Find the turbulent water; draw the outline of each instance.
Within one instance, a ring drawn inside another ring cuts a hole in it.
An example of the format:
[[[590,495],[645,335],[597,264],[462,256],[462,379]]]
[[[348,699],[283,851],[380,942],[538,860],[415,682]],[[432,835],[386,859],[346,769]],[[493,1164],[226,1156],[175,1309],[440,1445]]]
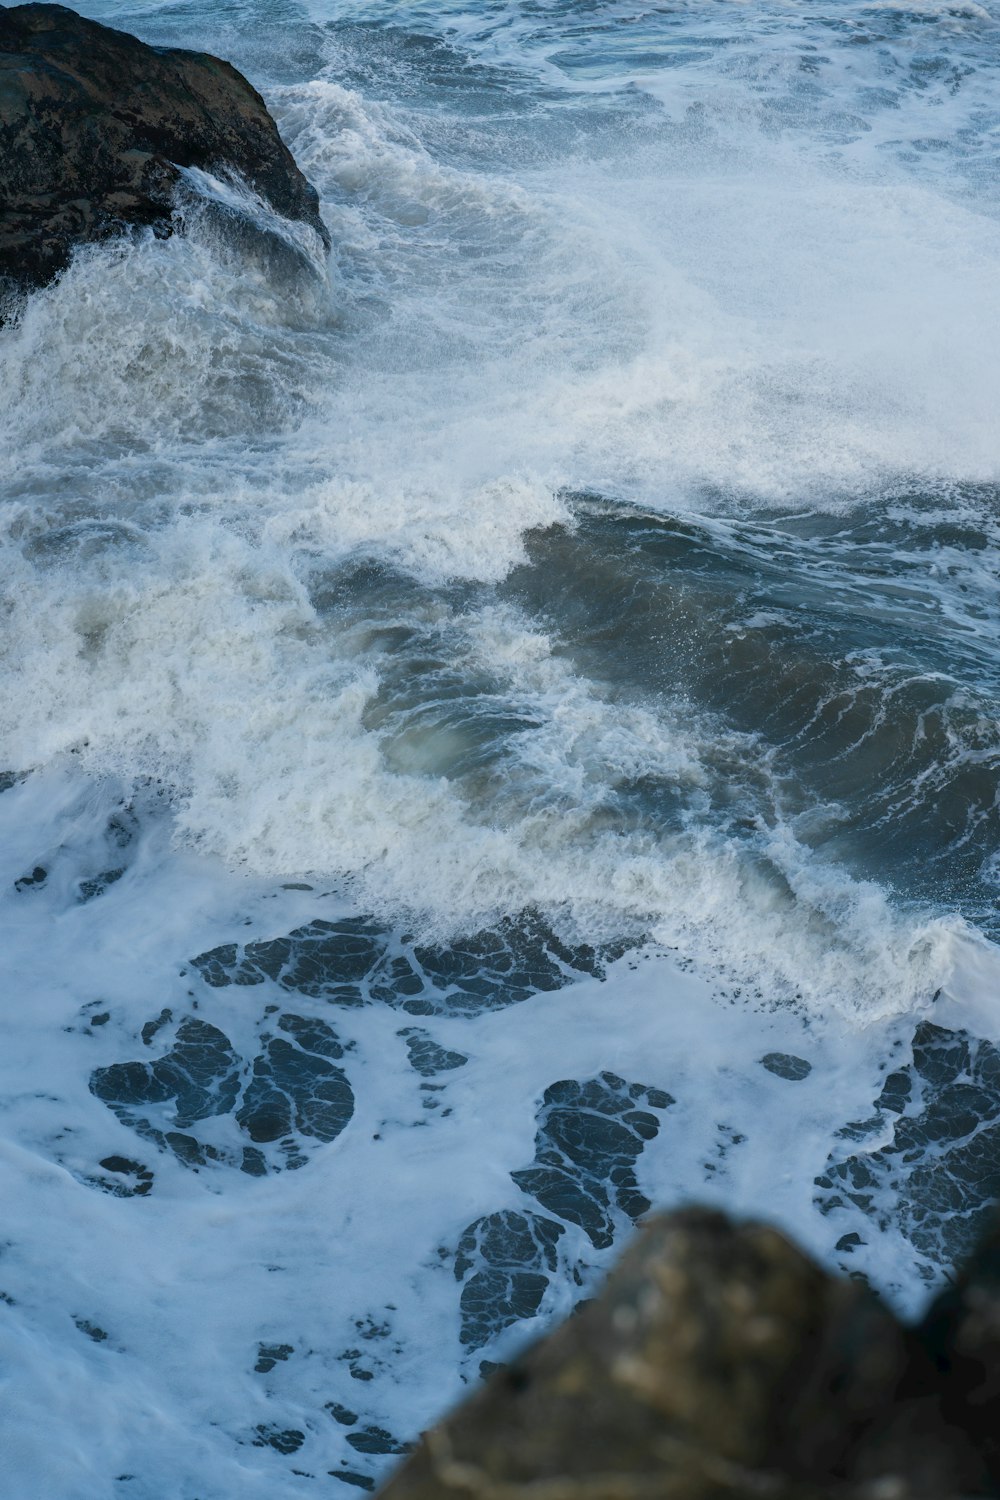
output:
[[[584,1296],[643,1211],[695,1199],[778,1220],[828,1264],[865,1276],[905,1311],[917,1305],[974,1235],[1000,1185],[1000,594],[1000,4],[583,0],[85,5],[85,10],[150,40],[227,55],[261,88],[297,160],[321,193],[332,257],[231,185],[190,174],[174,239],[90,250],[0,333],[3,617],[0,641],[0,962],[3,971],[0,1471],[9,1495],[54,1500],[267,1500],[370,1490],[412,1439],[490,1367]]]

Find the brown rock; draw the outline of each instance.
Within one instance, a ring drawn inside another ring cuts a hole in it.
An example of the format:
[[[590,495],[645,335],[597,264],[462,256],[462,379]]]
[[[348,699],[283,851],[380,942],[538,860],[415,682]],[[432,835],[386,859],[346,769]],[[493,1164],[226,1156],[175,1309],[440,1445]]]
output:
[[[954,1282],[937,1298],[914,1333],[927,1362],[919,1378],[913,1378],[914,1400],[936,1400],[951,1432],[964,1434],[979,1463],[966,1482],[970,1493],[1000,1494],[1000,1224],[984,1239]]]
[[[43,285],[66,266],[75,245],[138,227],[151,227],[162,236],[172,232],[171,203],[183,167],[197,167],[217,173],[236,173],[282,216],[310,224],[328,244],[328,235],[319,216],[317,194],[298,169],[257,91],[229,64],[204,53],[149,47],[127,34],[99,25],[60,5],[30,4],[0,9],[0,282],[23,290]]]
[[[689,1500],[756,1495],[802,1500],[825,1495],[877,1496],[890,1500],[929,1492],[908,1474],[884,1471],[853,1482],[875,1418],[890,1409],[909,1357],[906,1334],[864,1286],[830,1277],[773,1229],[757,1225],[735,1226],[718,1213],[688,1211],[653,1220],[625,1255],[599,1297],[545,1340],[533,1347],[430,1433],[382,1493],[386,1500],[444,1500],[460,1496],[491,1500],[530,1495],[535,1500]],[[950,1479],[945,1470],[935,1476],[935,1495],[946,1496]]]

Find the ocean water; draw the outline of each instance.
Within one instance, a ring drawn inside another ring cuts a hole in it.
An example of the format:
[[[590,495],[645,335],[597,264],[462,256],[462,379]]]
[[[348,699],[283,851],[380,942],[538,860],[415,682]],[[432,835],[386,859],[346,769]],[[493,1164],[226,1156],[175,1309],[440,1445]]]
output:
[[[0,1478],[11,1500],[269,1500],[370,1491],[442,1410],[589,1292],[644,1212],[694,1200],[777,1221],[827,1265],[864,1278],[905,1314],[919,1307],[983,1226],[1000,1188],[1000,421],[1000,4],[843,0],[509,0],[91,3],[85,13],[150,40],[229,56],[260,89],[323,203],[332,255],[231,183],[192,173],[177,204],[178,236],[89,250],[1,332],[0,999]]]

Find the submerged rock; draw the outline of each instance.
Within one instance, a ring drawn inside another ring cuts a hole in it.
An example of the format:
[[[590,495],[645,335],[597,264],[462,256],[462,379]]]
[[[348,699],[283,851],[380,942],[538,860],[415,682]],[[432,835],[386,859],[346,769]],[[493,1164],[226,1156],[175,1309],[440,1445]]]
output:
[[[150,227],[161,237],[172,232],[172,198],[183,168],[197,168],[224,176],[235,174],[281,216],[310,225],[328,245],[329,238],[318,212],[318,195],[296,166],[260,96],[232,65],[207,54],[178,49],[150,47],[128,34],[91,21],[60,5],[28,4],[0,10],[0,284],[26,291],[43,285],[65,268],[75,246],[138,227]]]
[[[988,1245],[950,1296],[915,1331],[904,1328],[864,1284],[830,1276],[775,1230],[759,1225],[735,1226],[721,1214],[693,1209],[654,1219],[626,1253],[599,1296],[555,1332],[527,1351],[430,1432],[381,1493],[385,1500],[501,1500],[527,1494],[554,1500],[703,1500],[756,1496],[806,1500],[916,1500],[996,1493],[996,1401],[1000,1382],[995,1309],[999,1250]]]

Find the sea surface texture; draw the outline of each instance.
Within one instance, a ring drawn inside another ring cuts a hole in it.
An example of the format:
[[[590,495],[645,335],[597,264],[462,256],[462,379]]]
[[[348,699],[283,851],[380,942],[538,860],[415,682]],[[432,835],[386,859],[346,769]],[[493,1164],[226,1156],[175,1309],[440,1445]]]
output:
[[[0,335],[3,621],[0,637],[0,1478],[11,1500],[304,1500],[369,1491],[444,1408],[588,1293],[647,1208],[699,1200],[779,1222],[828,1265],[866,1278],[904,1312],[918,1307],[979,1230],[1000,1187],[1000,166],[1000,3],[561,0],[91,2],[86,13],[157,44],[193,46],[231,58],[259,88],[323,203],[331,258],[234,184],[191,173],[176,207],[184,234],[87,250]]]

